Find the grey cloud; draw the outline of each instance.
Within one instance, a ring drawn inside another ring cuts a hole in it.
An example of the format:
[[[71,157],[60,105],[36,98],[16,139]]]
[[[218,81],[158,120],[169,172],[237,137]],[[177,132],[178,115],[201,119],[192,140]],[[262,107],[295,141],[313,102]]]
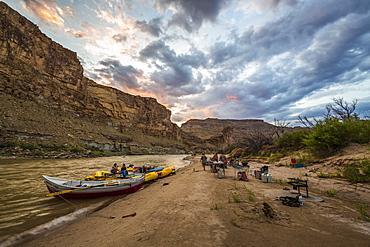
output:
[[[171,7],[175,8],[177,12],[173,16],[169,23],[170,26],[173,25],[183,28],[190,33],[199,29],[203,23],[203,22],[207,21],[212,23],[216,22],[218,16],[221,10],[227,6],[232,1],[228,0],[209,0],[205,1],[193,0],[156,0],[154,3],[157,8],[164,11]]]
[[[138,78],[142,76],[142,71],[135,69],[132,65],[127,66],[123,66],[118,60],[107,59],[99,62],[105,68],[95,70],[100,76],[106,78],[110,78],[113,86],[120,88],[124,87],[124,88],[140,90],[141,86],[138,82]]]
[[[223,85],[219,91],[211,90],[200,94],[201,98],[191,100],[199,109],[206,108],[216,117],[224,118],[237,116],[241,118],[257,117],[266,119],[271,121],[275,118],[287,120],[295,123],[297,111],[308,117],[316,116],[322,116],[326,104],[306,109],[290,109],[291,105],[316,92],[336,84],[350,85],[366,78],[366,71],[370,65],[370,48],[367,44],[370,30],[370,20],[369,5],[365,1],[336,3],[335,1],[300,4],[260,28],[248,27],[240,36],[233,29],[230,33],[228,42],[219,41],[211,46],[207,68],[217,70],[208,83],[213,85]],[[247,76],[242,76],[250,66],[257,66],[254,71]],[[227,91],[233,96],[238,100],[223,100]],[[361,110],[366,111],[368,107],[362,105]],[[207,83],[203,78],[202,84]],[[357,72],[364,71],[363,75]]]
[[[112,37],[117,43],[122,43],[126,42],[128,38],[127,37],[125,34],[117,34]]]
[[[170,63],[174,61],[176,57],[176,55],[175,51],[171,50],[169,46],[167,46],[164,42],[159,40],[160,41],[153,42],[148,45],[142,50],[140,52],[140,60],[144,61],[152,59],[161,61],[165,63]]]
[[[205,64],[205,57],[203,53],[195,49],[191,49],[191,55],[179,55],[162,41],[157,41],[151,43],[140,52],[140,60],[143,61],[152,63],[158,69],[152,73],[151,78],[163,92],[175,97],[198,93],[204,90],[204,87],[201,82],[202,78],[201,73],[193,74],[192,69],[197,69]]]
[[[145,21],[138,21],[136,22],[136,26],[143,32],[148,33],[153,36],[155,37],[159,37],[163,32],[161,26],[162,22],[161,18],[153,18],[155,19],[151,19],[148,23]]]
[[[358,1],[354,2],[348,1],[338,5],[336,1],[324,2],[306,3],[281,16],[259,28],[249,27],[240,35],[231,32],[234,42],[217,42],[210,49],[211,66],[220,70],[226,70],[228,74],[227,78],[221,73],[217,74],[215,80],[227,80],[246,93],[246,98],[241,97],[241,105],[249,104],[247,98],[254,98],[258,105],[253,107],[253,115],[267,116],[272,112],[279,113],[295,102],[314,92],[336,83],[353,83],[359,78],[348,78],[343,82],[343,78],[357,69],[366,70],[370,64],[366,59],[370,54],[370,49],[367,44],[370,27],[369,1]],[[238,78],[251,62],[254,62],[259,65],[251,75],[244,77],[245,81],[237,83]],[[276,56],[281,56],[277,62],[273,62]],[[249,115],[246,110],[245,117]],[[283,58],[284,54],[288,58]],[[257,112],[262,111],[262,115]]]

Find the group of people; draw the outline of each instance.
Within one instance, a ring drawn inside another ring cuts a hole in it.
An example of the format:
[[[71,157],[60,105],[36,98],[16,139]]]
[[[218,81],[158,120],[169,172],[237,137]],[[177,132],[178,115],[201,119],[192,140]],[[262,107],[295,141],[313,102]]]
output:
[[[127,169],[125,164],[124,163],[120,169],[119,169],[116,163],[115,162],[111,169],[110,173],[114,175],[117,174],[122,174],[123,177],[126,177],[128,174]]]
[[[225,155],[222,153],[219,158],[218,155],[218,153],[215,153],[211,159],[211,170],[214,170],[217,166],[221,168],[223,171],[224,177],[225,175],[225,169],[227,166],[227,159]],[[201,157],[201,160],[204,171],[206,170],[207,160],[208,159],[206,155],[203,153]]]

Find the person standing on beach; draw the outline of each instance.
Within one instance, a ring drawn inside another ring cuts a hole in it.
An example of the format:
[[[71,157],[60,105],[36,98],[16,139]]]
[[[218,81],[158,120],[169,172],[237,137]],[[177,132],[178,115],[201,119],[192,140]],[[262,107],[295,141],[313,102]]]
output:
[[[219,154],[215,153],[212,159],[214,160],[212,161],[218,162],[218,155]]]
[[[203,153],[201,157],[201,160],[204,171],[207,170],[205,168],[206,166],[207,158],[204,153]]]
[[[222,153],[220,157],[220,162],[221,160],[222,164],[220,164],[220,168],[224,169],[223,170],[224,178],[225,176],[225,168],[227,165],[227,160],[226,156]]]

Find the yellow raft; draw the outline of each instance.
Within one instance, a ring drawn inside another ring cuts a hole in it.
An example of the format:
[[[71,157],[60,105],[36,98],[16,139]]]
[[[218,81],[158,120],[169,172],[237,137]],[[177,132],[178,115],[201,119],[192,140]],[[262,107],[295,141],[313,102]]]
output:
[[[162,170],[158,171],[154,171],[146,173],[145,182],[152,181],[156,179],[165,177],[176,172],[176,170],[174,166],[170,166],[172,167],[163,168]],[[96,171],[98,172],[94,172],[93,176],[89,176],[85,177],[85,180],[92,181],[108,181],[113,180],[124,179],[122,178],[113,176],[107,171]]]

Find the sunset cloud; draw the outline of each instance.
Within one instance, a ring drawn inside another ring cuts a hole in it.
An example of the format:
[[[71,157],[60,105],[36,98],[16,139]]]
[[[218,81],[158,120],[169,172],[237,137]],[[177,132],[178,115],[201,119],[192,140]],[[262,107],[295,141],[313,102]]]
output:
[[[64,21],[62,17],[60,15],[62,11],[54,0],[23,0],[23,2],[25,6],[24,7],[35,16],[45,23],[51,23],[61,27],[64,25]]]
[[[357,98],[361,117],[370,116],[370,51],[369,47],[370,33],[370,6],[368,0],[345,1],[329,0],[251,0],[247,1],[225,0],[193,0],[105,1],[101,0],[73,1],[51,0],[4,0],[9,5],[36,22],[40,29],[59,43],[77,52],[85,71],[85,75],[99,83],[106,84],[128,93],[153,97],[172,111],[172,120],[182,122],[193,117],[203,119],[209,117],[236,119],[259,118],[271,123],[275,118],[295,123],[298,115],[310,117],[320,117],[327,104],[332,102],[333,97],[342,97],[349,102]]]

